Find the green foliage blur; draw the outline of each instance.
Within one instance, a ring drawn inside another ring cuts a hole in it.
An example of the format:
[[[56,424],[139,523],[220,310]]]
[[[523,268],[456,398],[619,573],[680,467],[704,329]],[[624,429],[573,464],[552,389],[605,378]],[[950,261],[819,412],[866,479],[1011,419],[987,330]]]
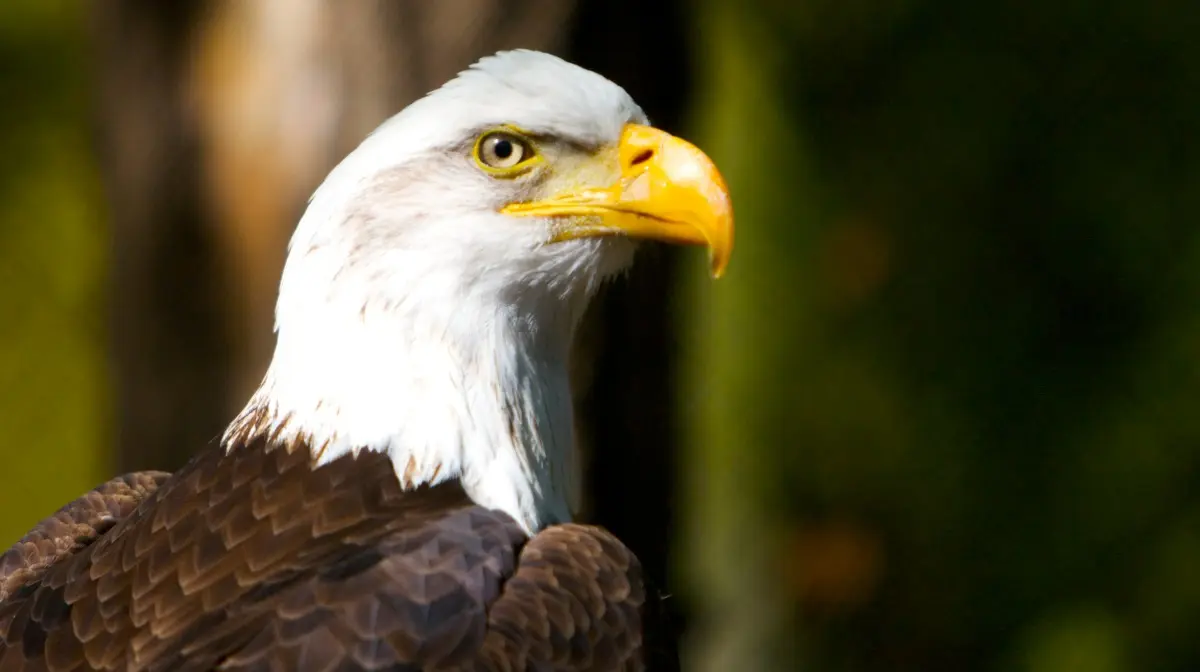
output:
[[[42,518],[107,477],[108,419],[106,368],[104,264],[107,240],[90,130],[91,119],[83,2],[7,0],[0,4],[0,178],[0,433],[0,545],[5,547]]]
[[[737,247],[726,280],[690,284],[682,416],[688,429],[686,521],[675,558],[680,597],[697,610],[684,643],[688,670],[1020,670],[1032,672],[1200,669],[1200,179],[1200,12],[1182,0],[1141,3],[967,3],[950,0],[696,0],[692,14],[697,94],[692,127],[730,182],[738,219]],[[90,136],[90,96],[82,2],[7,0],[0,4],[0,419],[0,548],[63,503],[110,475],[105,273],[107,237]],[[699,258],[683,276],[704,277]]]
[[[1190,3],[966,3],[943,0],[766,2],[706,0],[695,18],[702,94],[695,111],[696,134],[730,179],[739,235],[727,280],[697,291],[684,408],[699,455],[689,479],[691,519],[679,570],[705,598],[707,615],[689,635],[689,661],[697,669],[929,670],[1200,670],[1200,193],[1200,10]]]

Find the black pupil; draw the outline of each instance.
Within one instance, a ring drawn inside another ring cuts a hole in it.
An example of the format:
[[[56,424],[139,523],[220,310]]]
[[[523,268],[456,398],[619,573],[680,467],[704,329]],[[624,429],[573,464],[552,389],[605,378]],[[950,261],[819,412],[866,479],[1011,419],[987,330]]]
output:
[[[513,146],[512,142],[506,139],[497,139],[494,145],[493,151],[497,158],[501,159],[501,160],[509,158],[513,153]]]

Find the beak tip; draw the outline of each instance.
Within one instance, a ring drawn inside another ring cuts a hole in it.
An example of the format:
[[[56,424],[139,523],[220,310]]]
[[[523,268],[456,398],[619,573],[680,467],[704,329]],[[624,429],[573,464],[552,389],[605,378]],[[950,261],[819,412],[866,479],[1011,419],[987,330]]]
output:
[[[708,250],[710,265],[710,273],[713,280],[717,280],[723,277],[732,255],[733,248],[734,230],[732,213],[726,196],[724,211],[715,229],[715,236],[712,232],[707,236]]]
[[[710,276],[714,280],[719,280],[724,276],[730,259],[730,250],[726,247],[709,247]]]

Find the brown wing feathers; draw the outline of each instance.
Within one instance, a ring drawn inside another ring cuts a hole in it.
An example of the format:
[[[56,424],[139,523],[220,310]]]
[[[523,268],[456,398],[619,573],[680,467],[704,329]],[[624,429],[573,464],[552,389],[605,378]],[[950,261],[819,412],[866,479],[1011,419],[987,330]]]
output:
[[[369,546],[347,546],[321,564],[252,591],[218,623],[203,623],[184,636],[175,655],[154,669],[207,669],[219,659],[224,670],[285,669],[377,669],[404,662],[420,662],[427,669],[457,669],[470,662],[483,639],[487,606],[500,591],[502,577],[512,572],[516,547],[525,536],[515,525],[490,511],[468,506],[424,525],[414,534],[396,532]],[[217,658],[211,651],[232,648],[237,651]],[[234,647],[224,646],[240,637],[245,638]]]
[[[618,540],[599,528],[571,525],[552,527],[528,541],[508,515],[474,506],[456,482],[402,492],[387,456],[363,451],[312,470],[307,448],[270,450],[258,443],[225,454],[215,450],[199,456],[170,479],[156,472],[118,478],[59,510],[0,559],[0,670],[144,669],[149,670],[356,670],[363,669],[592,670],[640,669],[642,585],[637,561]]]
[[[506,584],[504,595],[493,605],[488,620],[488,632],[482,656],[487,663],[484,669],[532,669],[535,662],[557,670],[641,670],[641,657],[635,654],[641,647],[640,610],[644,600],[638,560],[616,538],[599,528],[579,525],[562,525],[549,528],[536,536],[522,550],[518,571]]]
[[[62,507],[54,514],[41,522],[0,557],[0,601],[4,600],[15,588],[32,581],[57,560],[78,550],[106,531],[119,520],[129,515],[139,503],[170,476],[164,472],[138,472],[115,478]]]

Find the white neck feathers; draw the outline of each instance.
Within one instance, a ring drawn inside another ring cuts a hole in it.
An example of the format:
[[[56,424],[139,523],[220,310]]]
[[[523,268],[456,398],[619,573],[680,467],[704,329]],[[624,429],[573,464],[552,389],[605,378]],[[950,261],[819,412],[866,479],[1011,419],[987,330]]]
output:
[[[473,317],[436,324],[412,315],[365,309],[355,314],[337,314],[334,305],[311,309],[304,324],[292,324],[280,332],[275,357],[259,390],[226,434],[227,440],[273,435],[281,443],[299,442],[311,448],[317,465],[363,449],[388,453],[402,485],[407,488],[458,478],[475,503],[508,512],[531,533],[551,523],[569,521],[576,492],[572,413],[565,347],[543,342],[520,321],[501,314],[484,315],[464,307]]]

